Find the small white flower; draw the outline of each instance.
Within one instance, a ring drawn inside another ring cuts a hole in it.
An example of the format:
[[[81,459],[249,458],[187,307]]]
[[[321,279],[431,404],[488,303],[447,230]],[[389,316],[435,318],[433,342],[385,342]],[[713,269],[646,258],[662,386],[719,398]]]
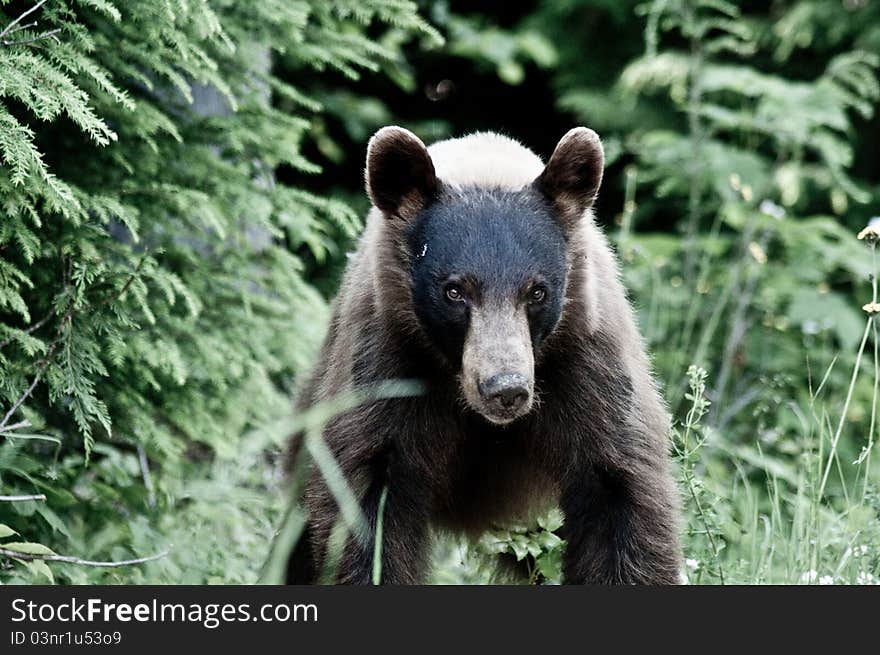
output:
[[[871,585],[875,584],[875,577],[873,573],[865,571],[860,571],[856,579],[856,583],[860,585]]]
[[[811,583],[816,581],[818,577],[817,571],[812,569],[805,572],[801,575],[800,580],[801,583]]]
[[[866,241],[870,244],[876,243],[880,237],[880,226],[872,221],[872,222],[858,233],[857,239]]]
[[[819,585],[834,585],[834,578],[831,576],[825,575],[827,576],[821,576],[819,579]]]
[[[778,220],[785,216],[786,212],[784,208],[770,200],[765,199],[760,204],[759,209],[761,212]]]
[[[686,567],[692,570],[696,570],[699,566],[699,561],[695,559],[689,558],[685,560]]]
[[[867,545],[860,545],[858,551],[859,549],[860,554],[863,555],[867,554],[869,549]]]

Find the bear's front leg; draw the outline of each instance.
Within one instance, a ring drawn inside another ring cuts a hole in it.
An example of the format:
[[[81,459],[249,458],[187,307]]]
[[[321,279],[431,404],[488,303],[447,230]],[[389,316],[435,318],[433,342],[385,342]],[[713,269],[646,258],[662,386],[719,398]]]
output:
[[[645,459],[635,459],[623,465],[602,465],[591,462],[578,466],[568,477],[561,494],[561,507],[565,516],[564,527],[567,544],[564,558],[563,583],[570,584],[674,584],[679,582],[680,556],[675,491],[665,465]]]
[[[373,580],[374,561],[376,549],[381,547],[381,584],[418,584],[424,582],[427,566],[429,529],[428,524],[427,493],[420,483],[402,472],[391,471],[388,475],[375,474],[362,501],[362,506],[368,525],[367,534],[361,538],[350,537],[338,569],[337,582],[341,584],[371,584]],[[377,527],[380,515],[382,522],[381,540],[377,540]],[[383,505],[382,494],[387,487],[386,497]]]

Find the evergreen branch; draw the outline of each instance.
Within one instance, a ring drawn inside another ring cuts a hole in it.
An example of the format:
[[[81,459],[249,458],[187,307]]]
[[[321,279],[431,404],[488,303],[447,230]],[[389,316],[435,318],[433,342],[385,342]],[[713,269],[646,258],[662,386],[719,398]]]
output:
[[[19,422],[5,427],[0,429],[0,433],[6,432],[10,432],[20,428],[30,427],[31,425],[30,421],[24,420]]]
[[[115,561],[95,561],[83,559],[77,557],[53,554],[24,553],[0,547],[0,556],[27,561],[33,561],[37,560],[62,562],[86,566],[111,568],[139,564],[160,559],[165,557],[170,553],[170,549],[166,549],[156,554],[146,557],[127,560]]]
[[[24,331],[24,334],[29,335],[44,325],[55,313],[53,308],[48,314]],[[14,339],[14,337],[9,337],[0,343],[0,350],[1,350],[11,343]]]
[[[27,399],[35,389],[50,361],[52,355],[57,346],[57,340],[50,347],[46,355],[38,365],[38,370],[32,382],[28,388],[18,399],[0,422],[0,432],[5,431],[8,423],[14,413]]]
[[[137,277],[141,270],[149,251],[145,251],[140,258],[135,268],[117,294],[109,296],[102,301],[101,305],[103,306],[119,300],[126,292]]]
[[[28,28],[35,27],[38,23],[38,21],[33,21],[33,22],[25,24],[20,25],[14,29],[11,30],[7,33],[10,35],[25,29],[30,29]]]
[[[36,5],[22,13],[20,16],[7,25],[7,26],[0,34],[0,39],[6,36],[13,31],[12,28],[14,27],[29,15],[42,7],[48,0],[39,0]]]
[[[6,40],[0,41],[0,45],[6,46],[27,45],[50,38],[60,43],[60,41],[56,35],[61,32],[61,28],[57,28],[42,33],[31,38],[17,41],[8,41]]]
[[[0,501],[7,502],[34,500],[45,501],[47,497],[43,494],[34,494],[30,495],[0,495]]]
[[[8,423],[14,413],[27,399],[35,389],[51,360],[51,358],[61,339],[60,333],[49,346],[45,355],[37,365],[37,372],[32,382],[28,388],[13,405],[0,422],[0,432],[9,431]],[[69,292],[72,262],[68,259],[66,268],[63,272],[64,280],[64,288],[65,294]],[[73,304],[71,301],[61,321],[61,326],[70,325],[73,317]],[[53,314],[51,313],[40,322],[44,322]],[[33,325],[31,329],[36,329]],[[14,424],[20,426],[23,424]]]

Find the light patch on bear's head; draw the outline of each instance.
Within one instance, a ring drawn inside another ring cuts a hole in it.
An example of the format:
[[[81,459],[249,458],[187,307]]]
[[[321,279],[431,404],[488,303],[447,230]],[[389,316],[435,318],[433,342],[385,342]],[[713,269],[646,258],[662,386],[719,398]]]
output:
[[[470,187],[503,189],[516,191],[532,184],[545,168],[542,160],[533,152],[515,140],[499,134],[490,132],[479,132],[464,137],[445,140],[431,145],[428,149],[438,178],[445,184],[458,189]]]

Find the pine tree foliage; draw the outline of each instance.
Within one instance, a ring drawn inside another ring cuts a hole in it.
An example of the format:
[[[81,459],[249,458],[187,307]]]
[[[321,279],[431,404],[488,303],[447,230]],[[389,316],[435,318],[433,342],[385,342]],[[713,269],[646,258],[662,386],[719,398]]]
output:
[[[439,37],[405,0],[270,1],[253,3],[197,0],[0,2],[0,444],[0,490],[4,495],[45,493],[48,503],[0,502],[0,523],[19,528],[34,511],[44,520],[28,527],[29,538],[69,547],[72,534],[52,509],[96,499],[94,487],[108,463],[119,460],[137,482],[142,471],[133,466],[139,448],[155,472],[182,465],[182,455],[198,447],[225,457],[236,456],[240,434],[286,413],[291,382],[314,351],[325,315],[325,301],[303,280],[300,252],[325,255],[331,229],[353,234],[359,221],[348,206],[275,181],[274,170],[284,165],[299,179],[321,170],[302,153],[313,117],[322,109],[321,97],[284,81],[285,70],[335,70],[351,78],[398,62],[401,45],[412,37],[435,43]],[[113,496],[121,510],[144,499]]]

